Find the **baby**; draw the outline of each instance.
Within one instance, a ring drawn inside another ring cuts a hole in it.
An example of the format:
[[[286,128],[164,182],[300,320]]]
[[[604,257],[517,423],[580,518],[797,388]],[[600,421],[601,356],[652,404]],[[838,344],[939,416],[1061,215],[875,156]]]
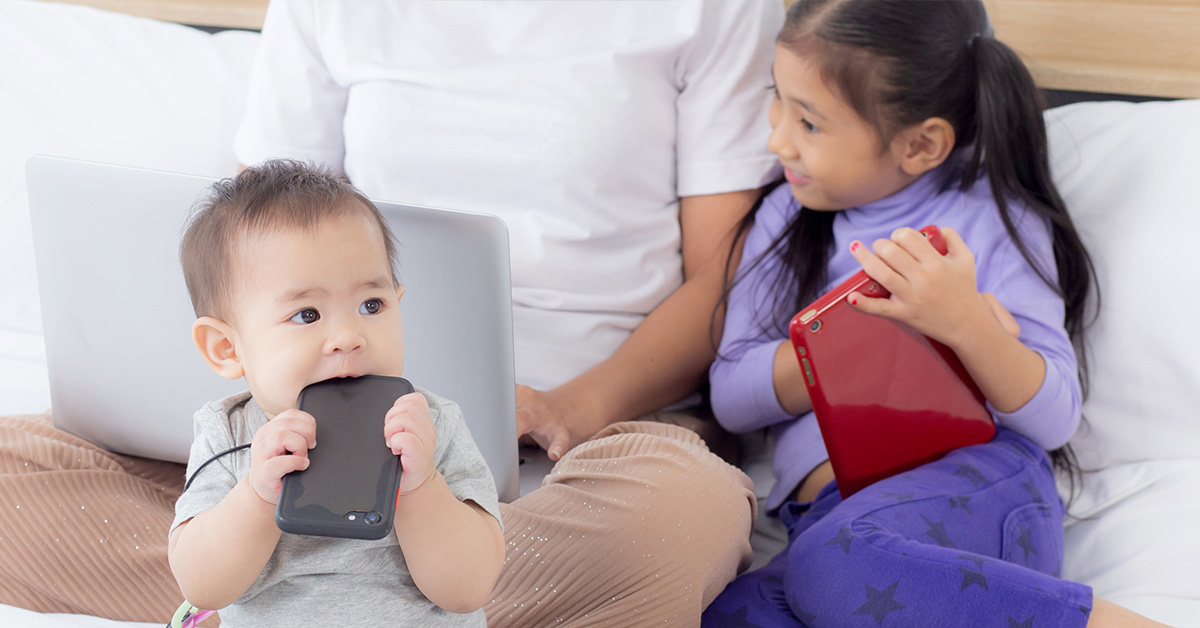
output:
[[[199,608],[221,610],[222,626],[367,625],[485,626],[481,607],[489,598],[505,558],[494,481],[455,404],[423,390],[400,397],[380,420],[380,437],[400,459],[402,473],[393,530],[383,540],[365,541],[282,534],[273,519],[282,476],[308,467],[308,450],[317,447],[315,419],[295,406],[304,386],[331,378],[373,375],[400,376],[405,362],[399,302],[404,290],[396,279],[394,238],[377,208],[342,177],[296,161],[270,161],[215,184],[209,198],[199,203],[181,244],[181,261],[197,318],[192,330],[194,343],[213,372],[230,380],[244,377],[249,391],[211,402],[197,412],[188,472],[193,481],[178,500],[169,543],[170,566],[187,600]],[[248,450],[227,451],[249,443]]]

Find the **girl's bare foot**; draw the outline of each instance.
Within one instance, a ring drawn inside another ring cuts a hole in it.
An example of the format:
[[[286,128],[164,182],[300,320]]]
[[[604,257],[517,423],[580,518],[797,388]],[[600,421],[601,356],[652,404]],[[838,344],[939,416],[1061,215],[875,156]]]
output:
[[[1125,608],[1099,598],[1093,598],[1093,608],[1088,620],[1087,628],[1141,628],[1166,627],[1167,625],[1151,620]]]

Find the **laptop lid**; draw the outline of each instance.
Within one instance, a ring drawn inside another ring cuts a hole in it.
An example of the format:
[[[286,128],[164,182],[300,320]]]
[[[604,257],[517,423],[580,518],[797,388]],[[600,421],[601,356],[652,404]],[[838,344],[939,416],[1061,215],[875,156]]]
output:
[[[26,165],[28,189],[54,425],[114,452],[186,463],[193,435],[192,416],[205,403],[245,389],[244,380],[226,381],[210,371],[191,342],[192,311],[177,254],[189,210],[214,180],[196,176],[35,155]],[[407,291],[400,305],[405,327],[405,378],[459,404],[472,435],[494,475],[501,500],[509,501],[519,494],[510,269],[507,228],[497,217],[481,214],[375,201],[399,241],[400,279]]]

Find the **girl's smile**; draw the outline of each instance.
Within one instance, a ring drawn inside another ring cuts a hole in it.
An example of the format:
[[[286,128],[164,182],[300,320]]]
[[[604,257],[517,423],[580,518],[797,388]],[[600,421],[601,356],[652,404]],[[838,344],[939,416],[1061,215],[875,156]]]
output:
[[[811,182],[811,177],[798,174],[791,169],[785,166],[784,169],[785,179],[794,186],[802,186]]]

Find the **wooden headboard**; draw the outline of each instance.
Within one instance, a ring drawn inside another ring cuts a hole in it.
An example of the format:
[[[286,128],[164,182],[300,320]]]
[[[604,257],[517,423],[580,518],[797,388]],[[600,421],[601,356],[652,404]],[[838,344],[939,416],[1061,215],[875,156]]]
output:
[[[107,10],[196,26],[251,29],[256,30],[261,28],[268,0],[51,0],[65,3],[86,5]]]
[[[1039,85],[1047,89],[1179,98],[1200,98],[1200,0],[985,0],[997,37],[1012,46],[1026,61]],[[191,25],[259,29],[268,0],[61,0]]]
[[[1200,98],[1200,0],[983,0],[992,22],[996,37],[1009,45],[1023,58],[1038,85],[1044,89],[1172,98]],[[783,0],[788,6],[796,0]]]
[[[997,38],[1008,44],[1022,56],[1040,86],[1051,89],[1182,98],[1200,98],[1200,0],[985,0]]]

